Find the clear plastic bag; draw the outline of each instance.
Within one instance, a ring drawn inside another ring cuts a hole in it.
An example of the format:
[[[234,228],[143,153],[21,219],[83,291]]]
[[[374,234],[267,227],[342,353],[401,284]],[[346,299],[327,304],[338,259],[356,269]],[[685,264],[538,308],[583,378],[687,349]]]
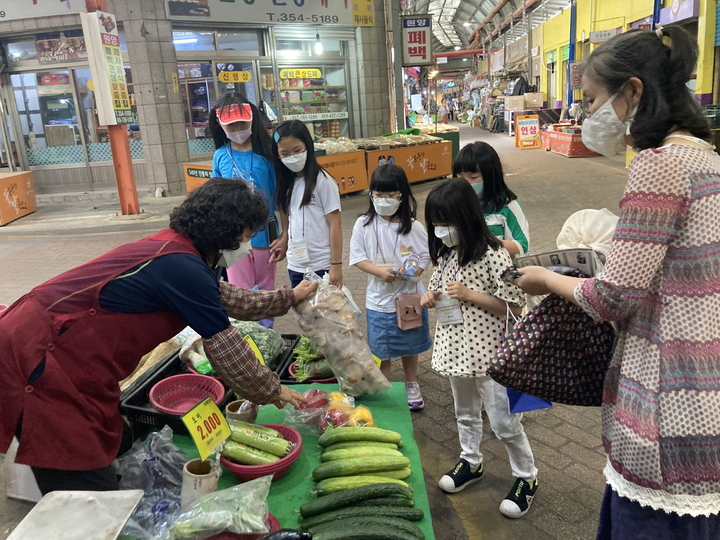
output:
[[[177,516],[170,528],[155,540],[203,540],[221,532],[227,532],[239,534],[263,534],[269,532],[267,520],[268,511],[267,498],[272,480],[272,474],[230,488],[202,496],[185,512]]]
[[[390,385],[374,361],[365,337],[357,326],[357,319],[360,312],[351,297],[342,290],[311,272],[307,272],[304,279],[318,282],[318,289],[311,297],[297,304],[296,311],[300,327],[313,344],[327,359],[343,391],[354,396],[379,393],[390,389]]]
[[[252,321],[241,321],[231,319],[231,324],[236,327],[243,336],[248,335],[252,338],[263,356],[266,365],[273,370],[277,368],[276,362],[284,347],[284,341],[281,335],[271,329],[267,328],[256,322]]]
[[[141,540],[150,540],[167,529],[180,511],[183,470],[184,464],[189,460],[188,456],[172,443],[173,431],[169,426],[165,426],[161,431],[151,434],[139,445],[119,457],[114,464],[115,472],[121,476],[121,489],[141,489],[145,494],[123,529],[123,534],[134,536]]]

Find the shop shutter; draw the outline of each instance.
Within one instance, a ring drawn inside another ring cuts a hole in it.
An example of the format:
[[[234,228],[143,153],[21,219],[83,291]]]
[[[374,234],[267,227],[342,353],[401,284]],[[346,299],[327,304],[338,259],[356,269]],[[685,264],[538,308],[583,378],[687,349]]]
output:
[[[569,45],[568,45],[561,47],[561,61],[565,61],[569,60],[569,55],[570,49]]]

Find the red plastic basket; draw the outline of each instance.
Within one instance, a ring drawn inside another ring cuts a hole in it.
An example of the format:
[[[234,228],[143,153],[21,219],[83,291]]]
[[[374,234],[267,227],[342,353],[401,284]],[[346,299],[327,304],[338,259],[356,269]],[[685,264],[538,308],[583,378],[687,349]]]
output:
[[[273,476],[273,481],[283,476],[292,464],[300,455],[302,448],[302,438],[299,432],[294,429],[284,425],[272,424],[261,424],[279,432],[284,439],[294,444],[295,446],[291,453],[274,463],[267,465],[241,465],[221,456],[220,461],[223,466],[236,476],[236,478],[242,482],[251,480],[272,474]]]
[[[196,405],[208,397],[212,398],[215,403],[219,405],[225,396],[225,389],[222,383],[208,376],[195,374],[181,374],[166,378],[154,385],[149,392],[149,400],[154,407],[163,413],[180,416],[186,413]]]
[[[223,532],[210,537],[206,540],[257,540],[269,533],[251,534],[240,534],[228,532]],[[269,527],[269,532],[274,532],[281,529],[280,523],[278,521],[272,514],[268,514],[267,522]]]
[[[324,383],[322,384],[331,383],[336,383],[337,379],[334,377],[328,378],[323,379],[317,378],[310,378],[302,382]],[[296,378],[295,366],[296,362],[293,362],[288,368],[288,373],[292,378]]]

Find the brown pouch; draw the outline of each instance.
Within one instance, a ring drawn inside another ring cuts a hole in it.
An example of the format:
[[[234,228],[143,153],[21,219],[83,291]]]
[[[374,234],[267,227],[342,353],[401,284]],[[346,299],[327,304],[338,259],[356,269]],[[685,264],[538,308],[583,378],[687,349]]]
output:
[[[406,294],[395,297],[395,303],[398,327],[402,330],[409,330],[422,326],[422,308],[420,302],[421,298],[419,294]]]

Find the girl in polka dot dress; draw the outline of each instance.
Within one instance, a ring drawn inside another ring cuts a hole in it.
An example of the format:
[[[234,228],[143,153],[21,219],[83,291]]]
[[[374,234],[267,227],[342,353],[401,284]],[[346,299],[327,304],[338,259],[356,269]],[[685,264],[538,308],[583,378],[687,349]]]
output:
[[[482,411],[484,407],[494,433],[505,445],[516,482],[508,495],[501,503],[500,510],[506,517],[517,518],[527,513],[538,486],[537,475],[533,455],[521,423],[522,414],[510,414],[505,389],[486,375],[486,369],[504,335],[508,310],[518,316],[525,303],[524,295],[519,288],[502,280],[501,273],[512,264],[510,255],[490,232],[486,224],[480,203],[471,186],[464,180],[455,178],[440,182],[428,195],[425,209],[430,256],[435,266],[427,291],[422,298],[422,307],[435,308],[438,319],[431,367],[449,378],[453,394],[461,451],[459,463],[439,480],[439,487],[447,492],[455,493],[483,477],[483,457],[479,449],[482,435]]]

